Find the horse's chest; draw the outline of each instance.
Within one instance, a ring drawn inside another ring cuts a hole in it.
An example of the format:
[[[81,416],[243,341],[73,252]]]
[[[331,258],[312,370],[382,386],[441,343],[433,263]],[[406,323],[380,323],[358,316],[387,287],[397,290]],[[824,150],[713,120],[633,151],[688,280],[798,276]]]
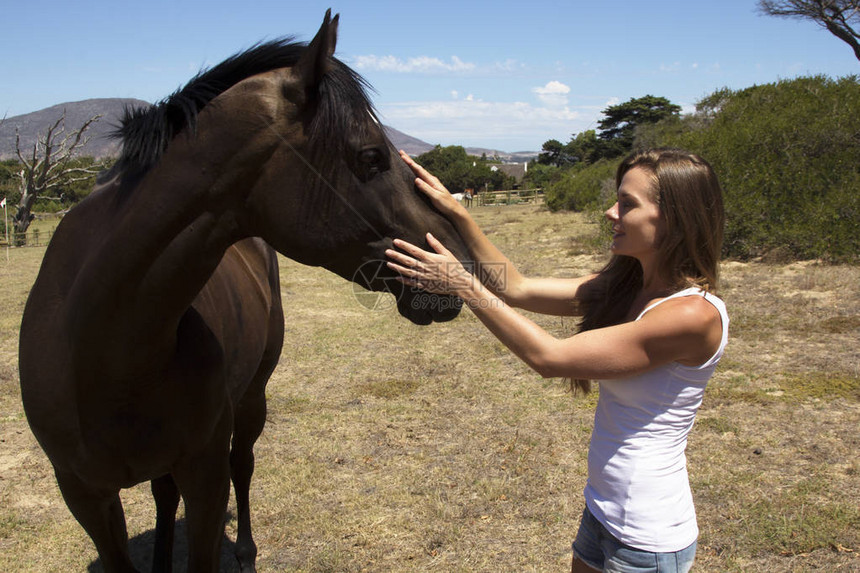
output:
[[[130,405],[105,413],[97,420],[82,424],[81,444],[75,470],[81,477],[88,476],[91,482],[103,481],[107,484],[121,484],[126,487],[169,473],[176,463],[186,458],[192,458],[214,447],[228,448],[230,433],[230,414],[228,408],[209,412],[196,411],[190,403],[182,412],[172,408],[154,413],[152,407],[142,404],[137,407]]]

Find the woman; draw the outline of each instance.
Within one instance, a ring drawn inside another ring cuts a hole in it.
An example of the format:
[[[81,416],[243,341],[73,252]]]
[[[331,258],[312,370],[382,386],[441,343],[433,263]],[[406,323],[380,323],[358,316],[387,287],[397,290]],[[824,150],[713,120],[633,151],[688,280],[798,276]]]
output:
[[[437,179],[401,152],[401,156],[417,175],[416,185],[449,217],[469,245],[475,260],[476,275],[469,273],[437,239],[427,234],[432,253],[398,239],[387,253],[390,267],[399,272],[405,284],[433,292],[458,295],[499,340],[543,377],[568,377],[587,389],[588,380],[600,380],[600,391],[589,451],[585,509],[573,548],[572,571],[689,571],[695,554],[698,529],[686,471],[685,444],[707,382],[727,342],[728,319],[723,302],[715,295],[724,220],[720,186],[711,167],[698,156],[678,150],[658,149],[630,155],[617,169],[617,201],[605,214],[612,227],[611,261],[598,273],[575,279],[524,278],[504,255],[490,242],[470,216]],[[578,334],[558,340],[511,307],[549,314],[583,316]],[[481,282],[481,266],[490,264],[497,270],[491,276],[502,278]]]

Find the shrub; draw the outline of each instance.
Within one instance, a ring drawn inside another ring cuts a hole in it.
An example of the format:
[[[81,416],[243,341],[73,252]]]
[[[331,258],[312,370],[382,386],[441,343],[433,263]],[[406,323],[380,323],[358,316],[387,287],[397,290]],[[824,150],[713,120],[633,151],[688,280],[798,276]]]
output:
[[[546,204],[551,211],[566,210],[578,211],[595,210],[602,210],[609,199],[615,197],[614,179],[618,161],[612,160],[601,160],[584,167],[575,167],[564,172],[558,180],[548,185],[546,189]]]
[[[860,102],[860,85],[855,75],[836,80],[815,75],[735,91],[723,89],[699,102],[697,114],[682,121],[641,130],[643,143],[677,146],[699,153],[714,166],[724,189],[727,217],[725,255],[742,258],[758,256],[776,249],[794,258],[822,258],[834,260],[856,260],[860,251],[860,234],[856,233],[860,212]]]

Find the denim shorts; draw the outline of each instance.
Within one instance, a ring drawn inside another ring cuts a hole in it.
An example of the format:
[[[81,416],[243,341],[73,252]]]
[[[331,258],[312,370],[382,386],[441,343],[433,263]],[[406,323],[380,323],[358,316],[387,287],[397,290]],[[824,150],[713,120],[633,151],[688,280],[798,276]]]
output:
[[[574,555],[589,566],[605,573],[686,573],[692,568],[697,546],[695,541],[688,547],[676,552],[656,553],[634,548],[624,544],[616,538],[585,508],[578,533],[573,545]]]

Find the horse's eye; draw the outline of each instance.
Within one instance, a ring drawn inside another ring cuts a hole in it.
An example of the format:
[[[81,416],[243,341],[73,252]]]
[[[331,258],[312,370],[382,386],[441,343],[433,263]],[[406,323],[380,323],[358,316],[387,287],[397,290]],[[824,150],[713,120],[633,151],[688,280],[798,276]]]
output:
[[[366,182],[378,175],[388,170],[390,167],[389,157],[386,150],[377,146],[367,146],[357,151],[352,169],[354,174],[362,181]]]
[[[368,166],[377,166],[381,163],[383,156],[379,149],[374,148],[366,149],[361,151],[359,155],[359,159],[362,164]]]

